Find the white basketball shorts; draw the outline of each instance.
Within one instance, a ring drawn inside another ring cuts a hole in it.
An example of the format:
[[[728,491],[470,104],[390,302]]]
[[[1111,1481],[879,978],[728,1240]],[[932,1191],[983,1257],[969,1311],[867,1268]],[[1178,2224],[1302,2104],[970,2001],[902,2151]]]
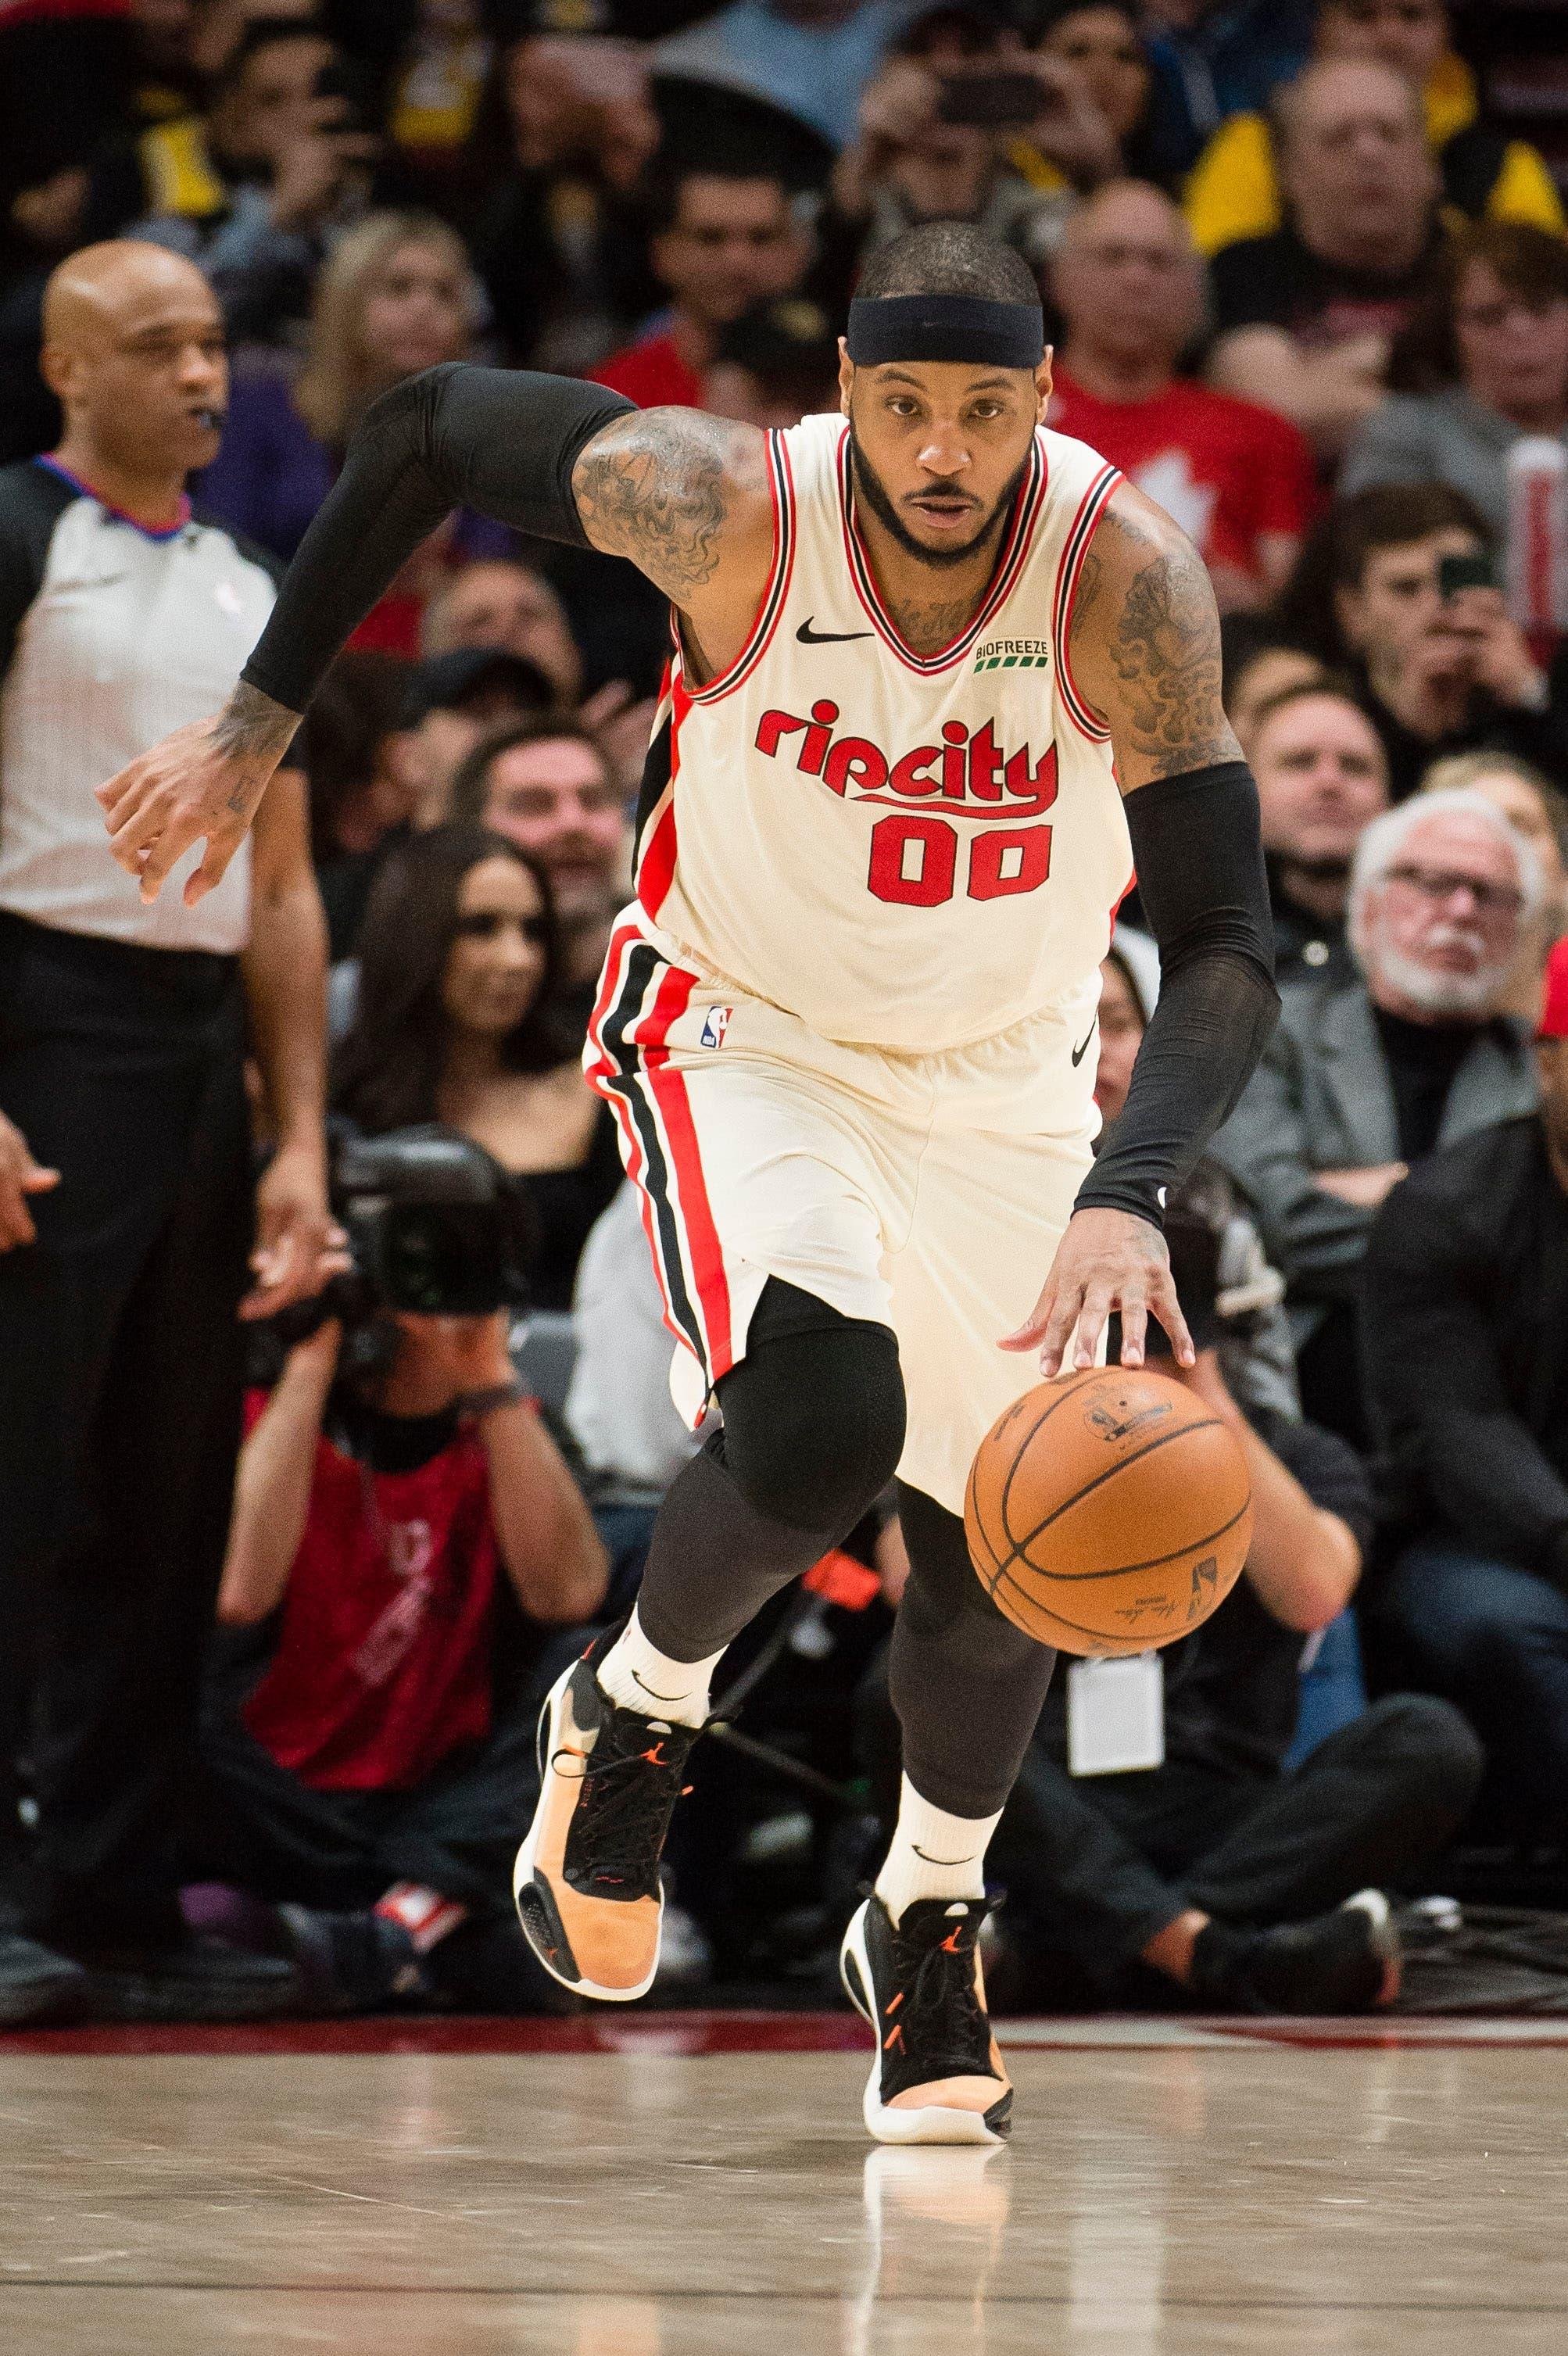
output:
[[[701,970],[634,910],[615,929],[589,1033],[584,1068],[617,1114],[626,1169],[637,1186],[676,1347],[671,1382],[677,1408],[694,1426],[716,1384],[744,1356],[749,1321],[770,1275],[819,1296],[847,1316],[890,1324],[897,1338],[909,1415],[900,1477],[959,1514],[977,1443],[1005,1407],[1039,1378],[1036,1356],[998,1347],[1034,1308],[1091,1152],[1099,972],[1009,1030],[958,1050],[916,1055],[828,1040],[789,1013]]]

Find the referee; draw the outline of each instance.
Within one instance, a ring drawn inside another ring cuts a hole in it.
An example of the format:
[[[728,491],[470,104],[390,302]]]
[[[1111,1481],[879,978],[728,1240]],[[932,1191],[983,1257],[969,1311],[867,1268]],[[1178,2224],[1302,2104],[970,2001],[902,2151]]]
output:
[[[278,2008],[293,1986],[285,1965],[185,1933],[175,1898],[177,1804],[193,1759],[197,1692],[231,1505],[242,1374],[241,1316],[263,1314],[312,1290],[330,1246],[323,1137],[325,929],[309,857],[303,778],[291,775],[220,889],[188,910],[175,891],[148,907],[111,853],[92,789],[133,755],[220,701],[265,622],[275,589],[266,558],[191,515],[184,477],[216,455],[228,385],[219,304],[192,264],[144,243],[88,247],[57,269],[47,292],[43,369],[66,420],[54,453],[0,472],[0,2023],[89,2007],[102,2019],[242,2019]],[[247,1042],[260,1071],[275,1152],[254,1191],[244,1075]],[[18,1816],[17,1751],[30,1762],[38,1818],[29,1834]]]

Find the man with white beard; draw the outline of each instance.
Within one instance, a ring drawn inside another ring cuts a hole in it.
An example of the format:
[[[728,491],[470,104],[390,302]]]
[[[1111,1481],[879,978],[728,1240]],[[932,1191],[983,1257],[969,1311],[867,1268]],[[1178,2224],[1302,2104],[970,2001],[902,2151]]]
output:
[[[1537,1085],[1524,1025],[1495,1011],[1544,887],[1537,856],[1491,802],[1471,790],[1424,795],[1378,818],[1361,835],[1351,873],[1348,931],[1359,974],[1339,988],[1286,986],[1280,1025],[1236,1111],[1210,1148],[1250,1195],[1269,1259],[1285,1274],[1305,1412],[1357,1443],[1365,1444],[1357,1330],[1360,1265],[1372,1219],[1392,1187],[1433,1150],[1534,1109]]]

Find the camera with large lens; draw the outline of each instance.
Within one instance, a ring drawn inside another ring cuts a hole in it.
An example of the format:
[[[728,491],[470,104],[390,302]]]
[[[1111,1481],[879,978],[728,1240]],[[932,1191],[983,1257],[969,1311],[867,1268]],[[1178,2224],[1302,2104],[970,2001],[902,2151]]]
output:
[[[526,1199],[509,1173],[487,1151],[453,1130],[424,1124],[367,1138],[349,1132],[335,1141],[331,1187],[335,1213],[347,1234],[352,1269],[332,1279],[321,1293],[271,1320],[272,1332],[285,1347],[308,1337],[328,1318],[338,1318],[348,1332],[392,1312],[476,1317],[526,1305],[532,1233]]]

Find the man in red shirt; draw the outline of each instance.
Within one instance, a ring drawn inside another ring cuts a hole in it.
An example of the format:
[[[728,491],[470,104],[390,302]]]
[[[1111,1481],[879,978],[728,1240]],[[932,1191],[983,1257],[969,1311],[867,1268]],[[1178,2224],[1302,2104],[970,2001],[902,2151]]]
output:
[[[1068,333],[1055,369],[1049,424],[1099,449],[1192,536],[1208,562],[1222,611],[1261,606],[1277,591],[1289,571],[1315,502],[1314,469],[1307,444],[1295,427],[1280,415],[1176,374],[1177,360],[1202,324],[1202,269],[1179,209],[1153,186],[1122,181],[1101,191],[1074,215],[1055,266],[1053,291]]]
[[[715,355],[720,331],[748,310],[796,290],[810,262],[809,241],[794,216],[784,183],[770,171],[739,172],[715,166],[678,168],[660,189],[650,254],[656,274],[673,297],[671,307],[639,337],[589,374],[644,408],[669,405],[703,407],[703,375]]]
[[[330,2010],[375,2007],[403,1994],[521,2009],[544,1985],[530,1967],[507,1901],[507,1859],[538,1789],[532,1752],[540,1673],[559,1674],[560,1630],[590,1621],[606,1596],[607,1559],[584,1498],[510,1365],[505,1311],[485,1317],[398,1317],[395,1355],[384,1373],[345,1373],[341,1328],[332,1320],[290,1351],[274,1388],[251,1397],[218,1612],[227,1627],[264,1630],[259,1677],[253,1652],[218,1674],[205,1727],[206,1757],[217,1788],[212,1866],[258,1896],[278,1902],[317,2000]]]

